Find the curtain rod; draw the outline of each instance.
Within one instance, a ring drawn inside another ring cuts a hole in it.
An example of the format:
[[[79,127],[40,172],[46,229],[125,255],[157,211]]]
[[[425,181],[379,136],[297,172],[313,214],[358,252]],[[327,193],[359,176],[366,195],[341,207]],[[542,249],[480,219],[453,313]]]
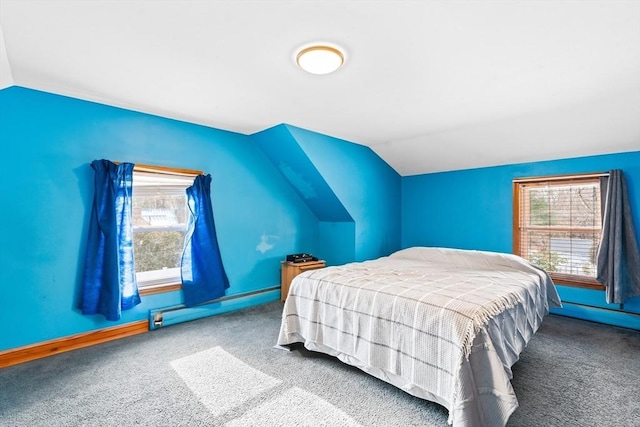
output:
[[[591,172],[593,173],[577,174],[558,175],[548,176],[542,176],[526,178],[514,178],[512,183],[527,182],[533,182],[556,181],[563,180],[596,178],[609,176],[609,172]]]
[[[141,172],[159,173],[173,175],[189,176],[193,176],[204,175],[204,172],[199,170],[184,169],[178,168],[159,166],[140,164],[134,164],[134,171]],[[114,161],[113,164],[120,164],[125,162],[120,162]]]

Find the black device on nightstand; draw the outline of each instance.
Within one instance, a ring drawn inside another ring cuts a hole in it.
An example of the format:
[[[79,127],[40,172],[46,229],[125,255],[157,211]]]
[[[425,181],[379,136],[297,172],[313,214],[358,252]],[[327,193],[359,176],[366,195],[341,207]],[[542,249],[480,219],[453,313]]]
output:
[[[300,253],[296,254],[291,254],[286,256],[286,261],[296,263],[300,263],[314,261],[318,261],[318,258],[313,256],[312,254],[303,253]]]

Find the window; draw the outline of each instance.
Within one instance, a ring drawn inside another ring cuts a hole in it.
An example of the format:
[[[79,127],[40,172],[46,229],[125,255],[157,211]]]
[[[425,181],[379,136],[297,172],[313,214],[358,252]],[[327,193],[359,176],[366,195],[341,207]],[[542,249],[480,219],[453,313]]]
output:
[[[545,269],[556,283],[600,289],[605,288],[596,281],[596,257],[602,229],[601,218],[600,183],[598,178],[604,174],[591,174],[585,175],[535,178],[514,180],[514,228],[513,233],[514,245],[514,253]]]
[[[133,213],[132,224],[135,266],[139,290],[142,295],[179,289],[181,288],[180,266],[186,231],[189,217],[185,189],[193,184],[194,177],[200,172],[160,168],[136,165],[133,172]]]

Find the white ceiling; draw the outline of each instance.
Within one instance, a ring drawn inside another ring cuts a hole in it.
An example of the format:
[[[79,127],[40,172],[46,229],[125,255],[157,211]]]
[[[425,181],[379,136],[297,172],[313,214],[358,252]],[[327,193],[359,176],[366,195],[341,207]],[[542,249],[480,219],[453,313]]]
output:
[[[542,1],[302,1],[24,1],[0,0],[0,88],[18,85],[247,134],[284,122],[371,147],[402,175],[617,152],[640,150],[640,0]],[[339,45],[346,51],[346,65],[335,74],[320,76],[303,73],[292,62],[297,49],[316,40]]]

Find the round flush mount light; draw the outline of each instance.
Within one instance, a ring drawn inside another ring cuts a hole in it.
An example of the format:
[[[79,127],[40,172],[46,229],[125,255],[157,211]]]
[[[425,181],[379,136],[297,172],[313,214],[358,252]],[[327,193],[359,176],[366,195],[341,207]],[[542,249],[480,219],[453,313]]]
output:
[[[302,69],[313,74],[329,74],[339,69],[344,63],[344,55],[342,51],[334,47],[323,45],[314,45],[301,49],[296,56],[296,64]]]

